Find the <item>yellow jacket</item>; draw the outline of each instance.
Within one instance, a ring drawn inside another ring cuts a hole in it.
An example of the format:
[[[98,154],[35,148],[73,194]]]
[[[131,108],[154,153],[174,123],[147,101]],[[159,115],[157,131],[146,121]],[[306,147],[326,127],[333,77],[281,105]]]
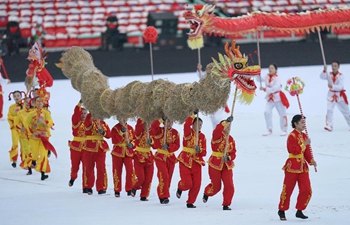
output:
[[[22,105],[20,105],[16,103],[13,103],[9,108],[7,118],[11,130],[15,128],[18,124],[19,123],[18,112],[22,109]]]
[[[28,138],[28,132],[26,128],[25,130],[25,125],[27,116],[35,109],[29,109],[23,108],[25,109],[20,110],[17,115],[19,120],[18,124],[17,125],[17,129],[21,130],[21,138]]]
[[[51,117],[51,115],[49,111],[45,109],[35,109],[30,113],[29,113],[26,119],[26,123],[24,124],[29,134],[32,138],[37,138],[36,135],[40,135],[46,137],[50,137],[51,135],[50,128],[53,127],[54,123]],[[40,120],[44,121],[43,122],[43,123],[39,121]]]

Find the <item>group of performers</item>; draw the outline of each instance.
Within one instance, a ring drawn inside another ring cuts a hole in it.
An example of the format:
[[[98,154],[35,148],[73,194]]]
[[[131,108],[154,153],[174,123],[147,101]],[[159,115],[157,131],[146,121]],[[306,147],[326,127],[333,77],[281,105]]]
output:
[[[157,169],[158,184],[157,189],[160,204],[168,204],[170,196],[169,190],[175,166],[178,162],[181,180],[177,184],[176,197],[181,198],[183,191],[188,191],[187,208],[196,208],[195,203],[201,187],[202,175],[202,168],[205,164],[203,157],[207,156],[206,136],[201,131],[203,121],[198,115],[197,110],[187,118],[184,124],[182,149],[177,158],[174,153],[180,149],[180,136],[178,131],[172,127],[174,122],[165,116],[149,125],[139,118],[134,128],[128,124],[126,119],[120,118],[118,123],[111,129],[104,121],[96,119],[85,109],[80,101],[75,108],[72,118],[73,140],[69,142],[71,158],[71,175],[68,185],[72,186],[77,178],[80,164],[82,163],[82,193],[93,194],[93,188],[96,181],[96,191],[100,194],[106,194],[108,182],[105,162],[107,153],[110,149],[105,139],[111,139],[113,145],[111,149],[114,196],[121,197],[123,164],[126,172],[125,189],[128,196],[135,197],[138,190],[140,191],[140,201],[148,201],[155,165]],[[19,144],[20,146],[20,167],[27,170],[27,175],[32,175],[32,168],[41,173],[41,180],[47,179],[50,171],[49,156],[52,151],[56,154],[54,148],[49,141],[51,134],[50,130],[54,126],[48,106],[49,94],[44,88],[46,81],[30,94],[20,91],[11,92],[9,96],[13,98],[15,103],[9,107],[8,118],[12,136],[12,146],[10,152],[10,160],[13,167],[17,167]],[[309,218],[301,212],[307,207],[312,194],[308,170],[308,165],[317,165],[311,153],[310,146],[311,141],[303,131],[305,127],[305,117],[296,114],[291,121],[293,130],[289,135],[287,141],[288,158],[283,169],[285,173],[278,214],[281,220],[286,220],[285,211],[289,209],[290,198],[297,181],[299,188],[296,217],[304,219]],[[236,154],[235,140],[229,134],[229,125],[234,119],[230,116],[224,120],[212,119],[214,127],[211,139],[211,145],[212,153],[208,161],[208,171],[211,182],[205,187],[202,200],[206,203],[208,199],[219,192],[223,182],[223,210],[231,210],[230,206],[234,193],[233,171]],[[286,115],[286,109],[289,105],[288,101],[281,89],[281,83],[277,74],[277,67],[274,63],[269,68],[269,74],[264,77],[260,77],[258,81],[264,81],[266,85],[260,89],[266,93],[266,103],[265,118],[268,131],[265,135],[272,135],[272,110],[275,106],[280,116],[281,137],[287,135],[288,121]],[[337,105],[350,127],[350,115],[347,98],[344,88],[344,77],[339,71],[339,62],[335,61],[332,64],[332,72],[328,73],[326,66],[321,74],[320,78],[328,81],[329,92],[328,97],[326,130],[333,131],[333,108]],[[95,181],[95,166],[97,173]],[[153,156],[152,149],[156,150]]]
[[[19,166],[22,168],[28,170],[27,175],[31,175],[33,167],[37,171],[41,173],[41,180],[45,180],[49,177],[46,173],[50,172],[49,156],[54,149],[49,140],[51,134],[50,130],[54,124],[49,110],[48,109],[48,98],[46,90],[42,88],[31,91],[28,95],[23,91],[14,91],[9,94],[9,100],[14,99],[15,103],[9,106],[7,118],[10,127],[12,138],[12,146],[9,152],[10,159],[12,167],[16,168],[18,159],[19,157],[21,161]]]
[[[83,193],[92,194],[95,181],[94,169],[96,164],[97,175],[96,180],[96,191],[100,194],[105,194],[107,187],[107,176],[105,163],[106,153],[110,149],[105,139],[111,138],[113,146],[111,153],[112,157],[112,168],[115,197],[120,198],[122,189],[122,178],[123,164],[125,168],[125,190],[128,196],[135,197],[138,190],[140,191],[140,201],[148,201],[154,170],[154,163],[157,168],[158,185],[157,192],[161,204],[168,204],[170,195],[169,191],[175,165],[178,161],[181,180],[179,181],[176,196],[180,199],[183,191],[188,191],[187,208],[196,208],[194,204],[200,191],[202,176],[202,168],[205,164],[203,157],[207,155],[206,136],[201,132],[202,122],[197,110],[185,120],[184,127],[183,148],[177,158],[174,153],[180,149],[180,136],[178,131],[172,127],[174,122],[165,116],[149,125],[139,117],[134,128],[127,123],[127,119],[121,119],[111,130],[104,121],[95,119],[82,105],[81,100],[74,110],[72,118],[73,141],[69,141],[71,156],[71,176],[68,185],[72,187],[77,177],[80,163],[82,163]],[[229,117],[218,124],[213,132],[212,141],[212,155],[209,160],[209,172],[212,182],[206,186],[202,201],[207,202],[208,198],[219,192],[221,188],[221,181],[225,185],[224,193],[223,210],[230,210],[230,205],[234,194],[233,177],[233,170],[236,150],[234,140],[228,133],[227,125],[232,122],[233,118]],[[228,136],[228,148],[225,147]],[[150,149],[156,150],[154,155]]]

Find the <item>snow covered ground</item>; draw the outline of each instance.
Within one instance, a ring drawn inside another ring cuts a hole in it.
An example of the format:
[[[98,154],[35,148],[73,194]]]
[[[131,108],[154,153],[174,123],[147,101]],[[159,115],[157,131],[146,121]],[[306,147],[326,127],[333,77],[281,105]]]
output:
[[[163,224],[278,224],[277,207],[282,186],[283,173],[281,169],[288,155],[286,149],[286,137],[279,137],[278,113],[274,110],[274,135],[267,137],[260,135],[266,130],[263,113],[265,104],[264,93],[257,91],[257,95],[251,106],[237,104],[235,108],[235,117],[231,133],[237,142],[237,156],[234,172],[235,193],[232,205],[232,211],[222,211],[222,192],[204,204],[201,199],[204,187],[209,183],[208,166],[203,167],[203,178],[201,190],[196,203],[197,209],[186,209],[187,192],[184,192],[180,200],[176,198],[175,194],[179,177],[177,165],[172,182],[170,204],[160,206],[156,191],[157,179],[155,171],[149,202],[141,202],[138,197],[127,197],[125,191],[119,199],[114,197],[111,163],[111,155],[107,153],[107,168],[109,184],[106,196],[100,196],[95,192],[91,197],[81,192],[81,176],[77,179],[73,187],[68,187],[70,168],[69,149],[66,142],[71,139],[71,116],[74,107],[81,95],[73,89],[68,80],[58,80],[51,89],[51,110],[55,125],[51,140],[58,152],[58,159],[50,158],[52,170],[47,180],[41,181],[38,172],[26,177],[26,171],[19,168],[13,169],[9,161],[8,151],[11,146],[11,137],[6,120],[0,122],[0,225],[21,224],[32,225],[42,223],[53,225],[60,224],[150,224],[154,225]],[[350,180],[350,130],[341,114],[335,108],[335,124],[333,133],[324,131],[326,107],[327,82],[318,78],[323,66],[309,66],[307,67],[281,68],[278,71],[284,85],[288,78],[299,75],[306,84],[305,91],[301,98],[315,157],[318,164],[318,172],[310,171],[313,193],[309,206],[304,212],[310,219],[303,221],[294,217],[297,188],[292,197],[290,210],[286,214],[289,224],[305,223],[312,224],[350,224],[350,196],[349,192]],[[156,75],[156,78],[165,78],[175,82],[192,82],[199,79],[196,73]],[[146,76],[110,78],[111,88],[122,86],[133,80],[150,81],[152,77]],[[299,111],[296,98],[287,94],[291,106],[288,110],[288,120]],[[202,116],[204,120],[203,131],[210,143],[212,127],[209,117]],[[350,90],[350,65],[341,65],[340,69],[346,76],[346,89]],[[4,86],[5,93],[18,89],[24,89],[24,83],[12,83]],[[12,103],[5,100],[4,112],[6,115],[8,106]],[[108,123],[111,127],[117,122],[109,118]],[[174,125],[179,130],[182,135],[182,125]],[[211,151],[209,147],[206,159],[210,156]],[[264,69],[261,74],[266,74],[268,70]],[[229,106],[233,102],[230,97]]]

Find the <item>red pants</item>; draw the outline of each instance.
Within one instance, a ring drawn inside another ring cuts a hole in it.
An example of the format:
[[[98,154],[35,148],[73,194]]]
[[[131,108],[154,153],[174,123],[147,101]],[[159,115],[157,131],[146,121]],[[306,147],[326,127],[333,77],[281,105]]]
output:
[[[201,165],[195,162],[192,163],[192,168],[189,168],[184,165],[180,162],[179,165],[180,177],[181,179],[178,184],[178,189],[182,190],[180,191],[185,191],[189,190],[187,204],[192,204],[195,202],[199,192],[202,178],[201,179],[202,174],[202,170]]]
[[[84,179],[83,188],[91,188],[94,186],[95,180],[94,169],[96,164],[97,175],[96,184],[96,190],[98,191],[107,189],[107,176],[105,162],[106,157],[106,153],[101,149],[100,148],[98,152],[94,152],[84,151],[83,154],[84,159],[83,161],[83,165],[85,174]]]
[[[134,186],[134,189],[137,190],[141,189],[140,197],[146,197],[146,199],[149,195],[152,181],[154,170],[154,164],[146,161],[145,163],[140,163],[137,157],[136,156],[134,162],[135,174],[137,178],[137,181]]]
[[[133,165],[132,158],[126,156],[123,158],[112,155],[112,167],[113,171],[114,191],[117,192],[121,192],[122,188],[121,189],[122,177],[122,170],[123,164],[124,164],[126,172],[125,191],[127,192],[132,190],[133,186]]]
[[[0,94],[0,120],[3,116],[3,107],[4,101],[3,100],[3,96],[4,95]],[[2,92],[2,89],[0,84],[0,92]]]
[[[284,210],[284,211],[289,209],[290,202],[290,198],[294,189],[296,182],[298,182],[299,192],[297,199],[296,209],[299,210],[305,210],[310,200],[312,195],[312,191],[308,172],[299,173],[295,173],[285,172],[285,176],[283,186],[282,192],[280,197],[279,210]]]
[[[209,166],[209,176],[211,180],[211,183],[207,185],[205,189],[204,194],[210,197],[213,196],[218,193],[221,189],[221,183],[222,181],[224,186],[223,193],[223,201],[222,205],[225,206],[230,206],[231,204],[234,193],[233,174],[233,173],[232,169],[228,171],[226,164],[224,164],[222,171],[217,170]]]
[[[81,163],[83,162],[83,150],[81,151],[80,152],[72,149],[70,149],[71,168],[71,171],[70,176],[72,180],[73,180],[77,179],[78,175],[79,168]],[[84,169],[83,172],[82,177],[84,177]],[[81,183],[83,183],[83,187],[84,186],[84,182]],[[83,181],[83,179],[81,180]]]
[[[175,165],[175,163],[168,159],[165,161],[157,159],[155,159],[156,166],[158,171],[157,170],[157,175],[159,182],[157,189],[158,197],[161,198],[168,198],[171,196],[170,195],[169,191]]]

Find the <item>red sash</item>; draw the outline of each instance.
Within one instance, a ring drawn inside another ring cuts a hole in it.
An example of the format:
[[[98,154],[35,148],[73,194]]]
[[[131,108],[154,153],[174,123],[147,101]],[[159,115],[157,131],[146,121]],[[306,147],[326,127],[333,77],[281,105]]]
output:
[[[283,93],[285,92],[280,91],[280,96],[282,104],[288,109],[290,105],[288,100],[285,94]]]
[[[345,90],[341,90],[343,91],[340,91],[340,96],[343,97],[345,103],[348,105],[348,101],[347,96],[345,92]]]
[[[48,137],[45,137],[40,135],[39,137],[43,143],[43,144],[46,150],[47,149],[49,151],[51,151],[55,156],[57,159],[57,153],[54,147],[49,141]]]

